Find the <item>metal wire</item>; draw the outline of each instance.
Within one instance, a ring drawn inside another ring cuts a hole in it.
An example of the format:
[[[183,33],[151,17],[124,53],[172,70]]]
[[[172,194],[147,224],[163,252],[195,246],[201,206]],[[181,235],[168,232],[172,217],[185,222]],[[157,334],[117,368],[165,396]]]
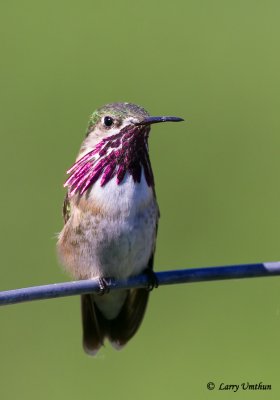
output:
[[[247,264],[227,266],[186,269],[161,272],[156,273],[159,286],[174,284],[221,280],[260,277],[264,277],[280,275],[280,262],[267,262],[265,263]],[[17,289],[0,292],[0,306],[30,301],[48,299],[90,293],[100,293],[100,286],[98,278],[97,279],[85,280],[44,285]],[[106,279],[109,290],[137,288],[143,288],[149,286],[149,279],[147,275],[143,274],[124,280]]]

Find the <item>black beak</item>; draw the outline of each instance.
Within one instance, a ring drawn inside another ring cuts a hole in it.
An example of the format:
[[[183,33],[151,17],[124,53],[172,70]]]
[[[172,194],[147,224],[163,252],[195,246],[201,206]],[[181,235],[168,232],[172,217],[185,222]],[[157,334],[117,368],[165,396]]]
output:
[[[135,123],[135,125],[148,125],[156,123],[169,122],[177,122],[184,121],[184,119],[179,117],[167,116],[161,116],[153,117],[155,116],[150,116],[141,121],[142,122]]]

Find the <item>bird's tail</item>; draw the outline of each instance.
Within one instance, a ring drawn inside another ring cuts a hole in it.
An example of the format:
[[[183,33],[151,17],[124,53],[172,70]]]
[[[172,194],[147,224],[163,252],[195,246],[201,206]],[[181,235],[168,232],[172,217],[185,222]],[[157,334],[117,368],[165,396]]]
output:
[[[108,338],[111,343],[115,348],[120,349],[132,338],[137,331],[143,319],[147,304],[149,295],[149,291],[145,289],[130,289],[127,293],[124,303],[115,319],[107,319],[99,309],[94,299],[94,295],[90,294],[82,295],[81,298],[83,332],[83,345],[85,352],[91,355],[95,355],[103,344],[106,337]],[[105,295],[103,296],[109,296],[110,294]]]

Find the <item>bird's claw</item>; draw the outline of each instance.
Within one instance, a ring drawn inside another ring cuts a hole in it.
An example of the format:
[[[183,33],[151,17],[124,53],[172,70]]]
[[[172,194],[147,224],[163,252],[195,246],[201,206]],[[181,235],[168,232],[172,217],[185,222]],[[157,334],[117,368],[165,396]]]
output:
[[[148,282],[147,291],[151,291],[155,288],[158,288],[159,284],[158,279],[154,271],[150,269],[149,269],[145,271],[145,272],[148,278]]]
[[[100,277],[99,279],[98,277],[99,289],[98,295],[102,296],[109,293],[110,291],[110,286],[111,282],[110,280],[103,277]]]

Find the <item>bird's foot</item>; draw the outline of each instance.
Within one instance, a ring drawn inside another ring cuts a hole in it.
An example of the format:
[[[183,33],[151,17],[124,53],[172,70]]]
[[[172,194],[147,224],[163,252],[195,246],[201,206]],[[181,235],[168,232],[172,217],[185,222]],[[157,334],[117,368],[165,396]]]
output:
[[[150,269],[147,269],[145,272],[148,278],[148,284],[147,289],[148,291],[152,291],[154,288],[158,288],[159,284],[158,279],[154,271]]]
[[[100,277],[98,278],[99,286],[99,290],[98,295],[103,296],[101,295],[108,294],[110,291],[110,287],[111,283],[110,279],[104,278],[105,277]]]

